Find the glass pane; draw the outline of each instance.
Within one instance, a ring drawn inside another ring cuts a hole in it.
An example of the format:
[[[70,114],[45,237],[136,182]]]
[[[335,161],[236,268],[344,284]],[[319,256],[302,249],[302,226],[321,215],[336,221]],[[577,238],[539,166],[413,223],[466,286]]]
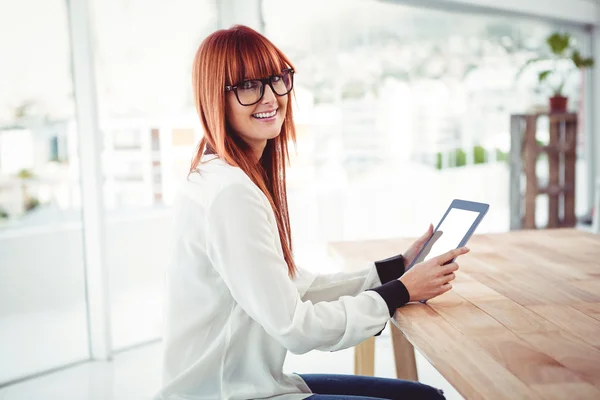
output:
[[[548,54],[545,38],[556,30],[570,32],[581,48],[585,34],[583,29],[556,25],[548,22],[495,15],[457,13],[379,1],[344,0],[303,2],[263,0],[263,12],[267,36],[289,56],[296,68],[295,85],[298,105],[295,115],[298,132],[298,154],[291,164],[288,190],[296,256],[308,266],[327,256],[326,245],[328,241],[381,237],[415,236],[424,232],[430,222],[437,223],[453,198],[460,198],[491,203],[491,208],[478,231],[502,231],[509,229],[509,194],[507,153],[509,149],[510,113],[523,113],[547,106],[550,92],[538,90],[537,74],[544,66],[532,67],[517,79],[517,73],[528,59]],[[564,87],[573,109],[579,109],[581,77],[575,72]],[[577,178],[585,181],[580,165]]]
[[[79,171],[77,160],[77,131],[72,91],[67,13],[64,0],[23,0],[2,7],[0,26],[11,35],[0,35],[0,153],[0,384],[22,377],[89,358],[85,292]]]
[[[169,242],[170,216],[169,211],[177,185],[186,177],[193,151],[201,136],[201,130],[193,103],[191,84],[191,67],[195,52],[201,41],[216,25],[216,3],[210,0],[186,0],[177,2],[113,0],[92,0],[96,42],[96,72],[97,76],[100,126],[104,136],[103,171],[105,182],[104,190],[107,218],[107,260],[109,269],[113,344],[116,349],[159,338],[161,334],[162,286]]]

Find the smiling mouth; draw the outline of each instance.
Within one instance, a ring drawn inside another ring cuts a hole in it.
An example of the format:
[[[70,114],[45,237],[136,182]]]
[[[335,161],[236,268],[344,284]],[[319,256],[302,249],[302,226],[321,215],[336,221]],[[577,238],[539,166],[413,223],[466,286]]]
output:
[[[278,109],[275,109],[274,111],[268,112],[252,114],[252,118],[253,117],[257,119],[268,119],[274,117],[277,113]]]

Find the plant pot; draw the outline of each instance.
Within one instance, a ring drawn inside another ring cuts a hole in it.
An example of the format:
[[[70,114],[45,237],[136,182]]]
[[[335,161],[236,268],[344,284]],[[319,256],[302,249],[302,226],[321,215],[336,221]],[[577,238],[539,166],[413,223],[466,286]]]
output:
[[[549,99],[549,109],[550,113],[557,113],[566,112],[567,110],[567,103],[568,99],[567,97],[559,96],[554,96]]]

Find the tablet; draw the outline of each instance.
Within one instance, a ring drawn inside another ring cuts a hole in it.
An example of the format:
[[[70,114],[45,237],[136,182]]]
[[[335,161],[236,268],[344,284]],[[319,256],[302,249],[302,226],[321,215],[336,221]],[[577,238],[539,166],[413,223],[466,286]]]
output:
[[[440,255],[457,248],[465,246],[468,241],[486,214],[489,208],[487,204],[455,199],[452,202],[434,231],[433,235],[426,243],[421,251],[407,269],[419,263]],[[453,259],[447,263],[453,262]]]

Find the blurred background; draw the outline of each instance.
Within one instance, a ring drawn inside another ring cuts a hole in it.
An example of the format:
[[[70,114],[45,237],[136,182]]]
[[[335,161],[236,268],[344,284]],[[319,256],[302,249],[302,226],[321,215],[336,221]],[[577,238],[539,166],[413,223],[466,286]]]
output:
[[[550,94],[538,84],[538,73],[548,66],[533,66],[518,74],[529,60],[550,55],[546,40],[553,32],[569,33],[572,45],[587,57],[600,55],[600,1],[586,0],[469,0],[302,0],[0,0],[0,399],[137,399],[150,398],[159,387],[163,276],[168,254],[171,204],[178,185],[184,179],[202,131],[193,104],[190,73],[193,55],[203,38],[216,29],[242,23],[261,31],[290,57],[296,68],[294,103],[298,140],[289,171],[288,192],[296,260],[305,268],[326,273],[340,268],[326,248],[331,241],[418,236],[432,223],[437,223],[451,200],[459,197],[492,205],[478,232],[498,232],[510,230],[509,182],[510,116],[545,109]],[[600,86],[599,69],[573,70],[564,86],[570,110],[579,114],[575,211],[584,230],[593,205],[593,184],[600,170]],[[351,373],[351,352],[288,358],[288,371]],[[394,376],[392,354],[377,359],[378,376]],[[540,198],[535,221],[546,223],[547,204]],[[548,138],[547,119],[538,119],[538,137]]]

